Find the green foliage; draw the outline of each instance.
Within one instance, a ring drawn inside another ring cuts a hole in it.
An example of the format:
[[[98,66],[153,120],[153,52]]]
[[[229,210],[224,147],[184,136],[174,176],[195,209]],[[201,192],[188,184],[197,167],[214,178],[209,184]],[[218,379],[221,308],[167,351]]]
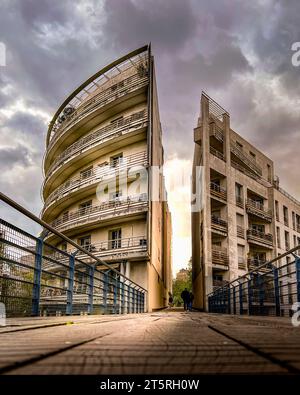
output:
[[[191,261],[189,261],[188,268],[187,267],[188,273],[187,278],[186,280],[178,279],[174,279],[173,282],[173,300],[174,306],[179,307],[183,305],[183,301],[181,297],[181,295],[182,291],[186,288],[190,291],[192,291],[192,268]]]

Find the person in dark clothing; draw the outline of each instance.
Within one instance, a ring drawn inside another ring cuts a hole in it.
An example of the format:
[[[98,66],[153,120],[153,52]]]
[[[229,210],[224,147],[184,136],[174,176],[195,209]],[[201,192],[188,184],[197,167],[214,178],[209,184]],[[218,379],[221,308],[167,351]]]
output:
[[[190,296],[189,294],[190,297],[189,308],[190,311],[192,311],[193,302],[194,298],[194,296],[192,292],[190,292]]]
[[[182,300],[183,298],[184,306],[184,310],[188,310],[188,308],[190,301],[190,294],[186,287],[182,292],[181,295]]]

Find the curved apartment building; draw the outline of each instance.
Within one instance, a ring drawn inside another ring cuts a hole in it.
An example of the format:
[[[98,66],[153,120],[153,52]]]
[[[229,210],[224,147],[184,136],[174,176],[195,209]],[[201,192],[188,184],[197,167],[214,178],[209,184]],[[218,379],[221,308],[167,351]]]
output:
[[[128,54],[102,69],[77,88],[58,109],[49,126],[44,161],[45,178],[42,190],[44,202],[41,218],[99,257],[148,290],[147,306],[149,311],[166,306],[171,285],[171,220],[166,201],[162,197],[166,195],[163,176],[159,175],[154,178],[154,173],[149,169],[163,166],[163,153],[153,57],[150,46],[145,46]],[[63,249],[72,250],[71,246],[62,244],[53,236],[48,236],[47,241]]]

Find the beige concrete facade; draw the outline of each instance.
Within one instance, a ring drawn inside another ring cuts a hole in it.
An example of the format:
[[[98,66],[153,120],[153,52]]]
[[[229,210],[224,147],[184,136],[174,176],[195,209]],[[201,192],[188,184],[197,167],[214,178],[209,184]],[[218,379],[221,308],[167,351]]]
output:
[[[41,218],[81,245],[89,249],[96,255],[148,290],[147,305],[148,312],[167,306],[168,293],[171,289],[172,272],[171,267],[171,220],[167,202],[162,199],[165,194],[164,178],[160,177],[159,182],[154,181],[150,169],[154,166],[162,166],[164,161],[154,65],[154,61],[149,45],[130,53],[106,67],[90,78],[70,95],[59,108],[49,126],[44,164],[45,180],[43,186],[44,207]],[[48,236],[46,241],[69,251],[72,247],[62,243],[54,236]],[[160,200],[153,201],[152,195],[158,193]]]
[[[230,128],[230,114],[204,93],[201,97],[201,111],[197,126],[194,130],[194,154],[192,188],[193,192],[192,211],[192,246],[193,284],[195,295],[195,307],[206,309],[206,296],[215,288],[239,276],[284,252],[300,243],[300,203],[279,187],[279,180],[274,175],[274,162]]]

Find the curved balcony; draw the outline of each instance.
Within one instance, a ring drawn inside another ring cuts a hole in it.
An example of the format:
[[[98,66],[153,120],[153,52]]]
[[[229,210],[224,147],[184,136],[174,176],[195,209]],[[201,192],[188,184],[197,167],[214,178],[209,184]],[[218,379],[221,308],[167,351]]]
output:
[[[214,182],[210,182],[210,192],[212,196],[222,200],[225,201],[227,200],[227,193],[226,189],[222,187],[216,183]]]
[[[104,179],[108,180],[116,176],[120,172],[124,172],[129,169],[135,166],[142,166],[146,168],[148,165],[147,151],[143,151],[123,158],[123,160],[119,162],[114,166],[110,166],[108,163],[103,166],[97,166],[96,170],[92,169],[85,173],[71,178],[54,190],[48,197],[45,202],[44,207],[42,214],[44,216],[49,207],[61,199],[69,198],[70,194],[80,191],[80,192],[85,188],[90,187],[88,188],[94,187],[100,182]]]
[[[127,215],[139,214],[148,210],[148,206],[147,193],[138,195],[115,199],[110,201],[105,202],[99,205],[86,208],[82,208],[76,211],[74,211],[62,216],[51,223],[53,227],[62,232],[67,230],[85,226],[87,224],[91,227],[94,223],[99,224],[100,221],[104,221],[111,218],[117,218],[124,215],[129,216]]]
[[[49,153],[60,138],[73,128],[75,126],[82,124],[82,119],[85,123],[100,109],[102,109],[109,104],[115,102],[116,100],[124,97],[130,93],[139,90],[139,89],[148,85],[149,80],[147,75],[142,75],[138,73],[124,79],[95,95],[90,99],[85,102],[75,110],[71,110],[59,118],[56,123],[52,128],[54,134],[47,148],[46,161]]]
[[[211,218],[211,225],[212,231],[218,234],[225,236],[227,236],[227,221],[223,219],[216,216],[217,215],[212,215]]]
[[[229,262],[229,257],[227,249],[225,248],[214,246],[213,245],[212,252],[212,264],[217,266],[220,267],[224,268],[224,270],[228,270]]]
[[[253,172],[260,177],[262,174],[262,170],[261,168],[252,157],[239,146],[237,144],[234,140],[231,140],[231,144],[230,145],[231,151],[249,170]]]
[[[65,150],[57,156],[48,169],[44,184],[46,184],[49,179],[56,171],[59,168],[79,155],[88,155],[92,148],[98,148],[99,145],[110,140],[132,132],[144,127],[147,125],[147,110],[143,110],[134,113],[109,124],[104,127],[100,128],[89,134],[81,138],[72,144]]]

